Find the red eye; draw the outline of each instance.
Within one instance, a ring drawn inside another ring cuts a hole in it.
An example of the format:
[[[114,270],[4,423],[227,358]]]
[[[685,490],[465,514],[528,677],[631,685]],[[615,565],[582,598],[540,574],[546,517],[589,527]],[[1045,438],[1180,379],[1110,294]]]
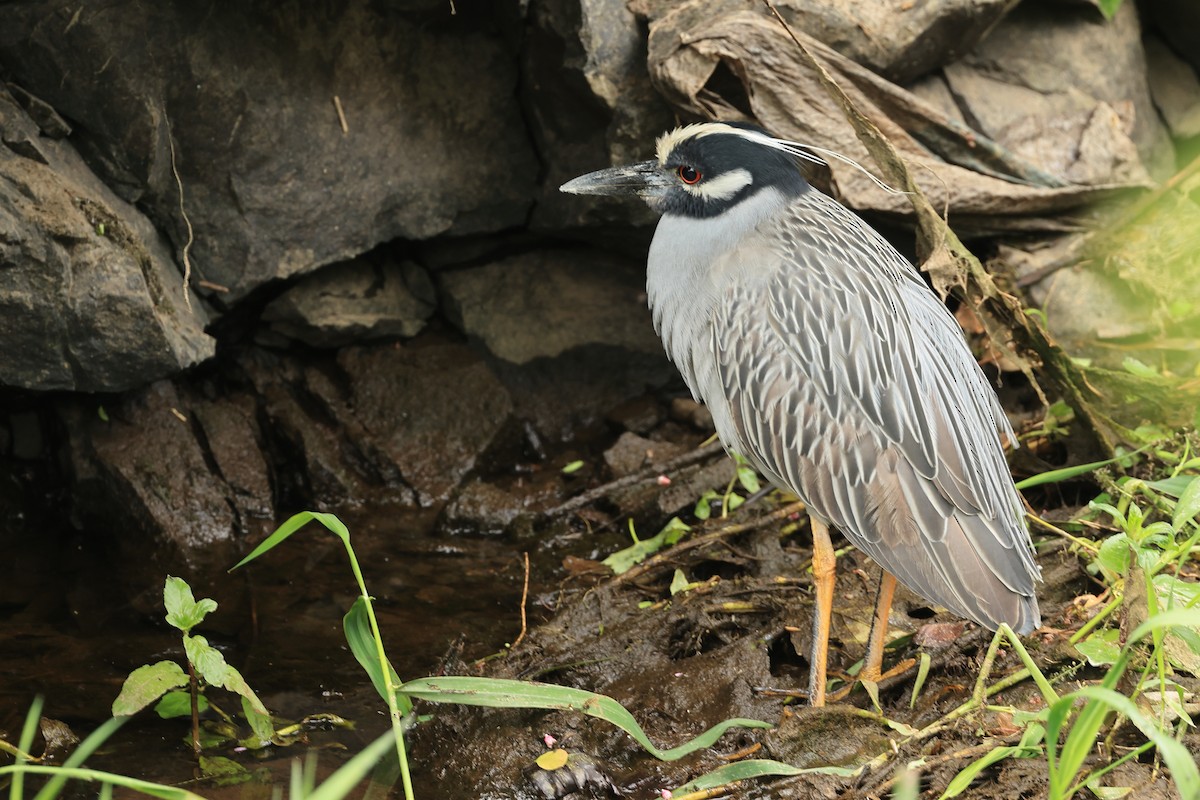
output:
[[[680,165],[677,169],[677,173],[680,179],[686,184],[693,185],[699,182],[702,177],[702,173],[687,165]]]

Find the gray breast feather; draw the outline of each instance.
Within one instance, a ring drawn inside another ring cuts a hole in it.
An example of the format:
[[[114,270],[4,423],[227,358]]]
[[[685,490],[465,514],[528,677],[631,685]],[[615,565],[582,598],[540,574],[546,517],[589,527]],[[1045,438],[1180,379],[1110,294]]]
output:
[[[959,614],[994,628],[1003,621],[1024,632],[1039,624],[1033,586],[1038,578],[1018,497],[998,437],[1012,432],[994,394],[967,347],[955,320],[907,262],[855,216],[824,196],[809,191],[782,218],[759,229],[775,246],[755,250],[764,261],[746,272],[754,277],[727,284],[712,311],[710,348],[694,347],[692,361],[712,359],[711,368],[695,369],[696,390],[712,408],[724,443],[750,460],[774,482],[793,491],[904,584]]]

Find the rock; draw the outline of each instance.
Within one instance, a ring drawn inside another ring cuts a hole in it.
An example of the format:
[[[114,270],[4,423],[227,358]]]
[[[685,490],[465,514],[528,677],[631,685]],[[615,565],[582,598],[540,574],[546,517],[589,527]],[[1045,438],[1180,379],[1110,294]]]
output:
[[[67,400],[62,411],[69,434],[70,461],[74,475],[75,514],[95,529],[120,532],[115,538],[133,572],[144,571],[143,584],[161,583],[163,567],[187,569],[198,574],[222,572],[236,562],[240,521],[233,501],[237,493],[210,464],[213,453],[198,435],[190,398],[167,381],[160,381],[107,407],[107,421],[96,414],[94,402]],[[260,456],[258,461],[243,459],[243,469],[229,471],[244,483],[242,490],[269,487]],[[218,442],[219,464],[232,465],[234,450],[257,449],[253,434],[239,444],[210,426]],[[269,493],[249,503],[269,512],[271,501]],[[253,417],[242,416],[238,427],[244,434]]]
[[[513,406],[506,389],[479,358],[463,345],[443,345],[347,348],[339,353],[338,364],[348,377],[348,404],[362,430],[357,445],[377,467],[397,470],[407,484],[415,489],[422,506],[446,499],[475,464],[508,420]]]
[[[894,82],[903,83],[956,60],[976,45],[1014,4],[1008,0],[941,0],[913,3],[863,3],[858,0],[787,0],[776,5],[789,24]]]
[[[1154,102],[1174,137],[1184,139],[1200,135],[1200,82],[1195,71],[1172,51],[1157,37],[1147,36],[1144,41],[1146,53],[1149,84]]]
[[[510,524],[522,513],[523,507],[521,499],[494,484],[474,479],[463,487],[445,509],[439,528],[452,534],[497,535],[504,533]]]
[[[628,400],[609,410],[605,416],[607,421],[616,425],[625,430],[641,435],[647,435],[662,423],[665,417],[664,409],[658,401],[651,396],[643,394]]]
[[[212,462],[215,477],[224,481],[229,490],[227,501],[237,510],[240,521],[248,518],[273,519],[271,472],[265,458],[256,416],[257,411],[255,399],[246,394],[230,394],[213,400],[197,400],[191,404],[192,413],[203,436],[200,440]]]
[[[1077,184],[1096,184],[1144,180],[1143,167],[1159,178],[1172,173],[1174,157],[1169,138],[1151,102],[1137,12],[1132,3],[1123,3],[1114,19],[1106,22],[1093,8],[1023,4],[1006,17],[962,60],[946,67],[943,74],[958,107],[975,129],[1050,173],[1062,175]],[[1128,151],[1129,140],[1136,146],[1136,152]]]
[[[364,257],[343,264],[333,265],[305,278],[267,306],[262,317],[274,333],[317,347],[334,348],[355,342],[381,338],[414,337],[422,328],[436,307],[436,292],[426,272],[415,263],[386,261],[376,264]]]
[[[670,411],[671,418],[677,421],[686,423],[701,431],[710,432],[715,432],[715,424],[713,420],[711,411],[705,406],[690,398],[678,397],[671,400]]]
[[[612,446],[604,452],[604,459],[615,478],[621,478],[639,472],[655,463],[662,463],[683,454],[689,447],[675,443],[651,440],[628,431],[620,436]]]
[[[306,384],[304,371],[293,359],[252,349],[240,356],[238,364],[252,384],[268,424],[264,428],[268,448],[286,468],[281,474],[285,484],[278,487],[281,495],[295,503],[308,503],[320,509],[330,508],[360,499],[370,492],[378,492],[385,479],[370,467],[369,461],[349,445],[343,434],[346,422],[323,406]]]
[[[634,352],[661,355],[662,347],[654,332],[645,300],[644,272],[627,261],[596,251],[543,250],[510,257],[482,267],[438,273],[439,283],[444,294],[447,316],[469,336],[477,338],[497,357],[515,364],[526,364],[534,359],[558,356],[571,349],[592,343],[619,347]]]
[[[674,115],[652,86],[646,67],[645,33],[623,0],[538,0],[531,4],[523,62],[524,86],[539,152],[545,164],[546,174],[530,225],[537,230],[559,230],[565,227],[623,225],[653,226],[657,218],[644,204],[601,198],[582,199],[560,195],[557,187],[579,174],[613,165],[652,158],[655,138],[674,126]]]
[[[640,264],[597,251],[541,250],[510,257],[484,266],[436,273],[447,317],[495,357],[491,365],[512,395],[518,416],[530,420],[538,432],[550,440],[568,440],[616,405],[644,393],[648,386],[661,386],[677,374],[664,355],[645,304],[644,271]]]
[[[68,144],[41,136],[37,127],[8,94],[0,91],[0,265],[0,347],[6,354],[0,366],[0,383],[34,390],[123,391],[178,372],[213,355],[215,343],[203,330],[207,319],[197,297],[186,298],[182,278],[166,246],[146,219],[133,207],[116,196],[92,174]]]
[[[1143,0],[1137,4],[1139,8],[1156,26],[1157,30],[1170,45],[1174,51],[1187,61],[1196,70],[1200,71],[1200,5],[1191,0]]]
[[[148,8],[122,0],[101,9],[85,9],[60,0],[0,5],[0,62],[8,76],[51,104],[76,125],[74,137],[88,159],[126,200],[140,204],[182,249],[188,235],[179,197],[195,236],[190,252],[196,278],[229,290],[214,297],[232,304],[264,282],[308,272],[398,237],[414,239],[507,228],[526,221],[538,167],[514,96],[518,81],[515,49],[495,30],[513,27],[514,8],[507,4],[470,5],[452,17],[441,4],[389,10],[367,0],[337,4],[196,6],[161,3]]]

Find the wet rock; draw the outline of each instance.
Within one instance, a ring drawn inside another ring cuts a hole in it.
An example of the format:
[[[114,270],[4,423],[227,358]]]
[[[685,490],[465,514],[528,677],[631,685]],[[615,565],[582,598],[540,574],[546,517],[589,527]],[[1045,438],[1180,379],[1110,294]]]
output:
[[[248,395],[230,394],[213,400],[198,399],[191,404],[191,411],[199,426],[198,433],[202,436],[201,443],[211,459],[215,476],[224,481],[229,490],[226,501],[238,511],[239,518],[271,519],[274,515],[272,483],[270,469],[266,460],[256,417],[256,401]]]
[[[1200,135],[1200,82],[1195,71],[1157,37],[1147,36],[1145,43],[1149,84],[1154,102],[1174,137],[1183,139]]]
[[[283,472],[285,485],[280,487],[283,494],[310,502],[318,508],[327,508],[359,499],[383,485],[385,479],[372,469],[367,459],[348,442],[342,433],[343,423],[316,398],[306,384],[304,370],[292,359],[261,351],[250,351],[241,356],[238,364],[253,386],[268,424],[265,431],[269,438],[269,448],[286,468]]]
[[[420,331],[436,307],[436,292],[426,272],[415,263],[387,261],[373,263],[365,257],[343,264],[333,265],[305,278],[266,307],[262,317],[272,332],[316,347],[334,348],[355,342],[381,338],[413,337]]]
[[[857,0],[787,0],[776,5],[791,25],[839,51],[844,55],[897,83],[906,82],[957,59],[972,48],[1012,7],[1010,0],[943,0],[915,3],[862,3]]]
[[[616,479],[639,472],[653,464],[665,462],[686,452],[690,449],[685,445],[669,442],[651,440],[627,431],[604,453],[604,460]]]
[[[474,480],[465,484],[445,509],[440,528],[452,534],[498,535],[504,533],[508,526],[523,512],[523,504],[520,498],[496,485],[479,480]]]
[[[187,306],[182,278],[165,244],[139,211],[113,194],[90,171],[70,145],[41,136],[38,128],[5,91],[0,93],[0,264],[0,347],[7,354],[0,365],[0,384],[38,390],[123,391],[172,374],[212,356],[216,342],[204,333],[205,314],[197,297]]]
[[[960,111],[977,130],[1049,172],[1083,185],[1144,180],[1144,168],[1160,178],[1172,172],[1174,157],[1166,132],[1151,102],[1137,11],[1131,3],[1124,3],[1113,20],[1106,22],[1095,10],[1082,6],[1022,4],[997,25],[968,55],[944,69],[944,77]],[[1122,144],[1130,141],[1137,147],[1132,153]]]
[[[592,344],[611,345],[642,353],[659,355],[663,349],[654,332],[645,300],[644,273],[640,267],[608,254],[594,251],[543,250],[510,257],[482,267],[439,273],[438,280],[445,296],[447,315],[468,335],[480,339],[495,356],[516,364],[525,364],[539,357],[555,357],[572,348]]]
[[[337,4],[195,6],[165,3],[146,8],[128,1],[89,10],[58,0],[0,5],[0,62],[10,76],[76,123],[75,139],[90,161],[125,199],[145,208],[181,249],[188,236],[178,192],[195,236],[190,253],[196,278],[228,288],[220,302],[235,302],[263,282],[307,272],[398,237],[413,239],[499,229],[524,223],[531,202],[537,166],[514,96],[518,63],[511,44],[493,31],[514,26],[510,4],[469,4],[450,16],[442,5],[388,10],[366,0]]]
[[[445,499],[475,464],[511,416],[512,402],[503,385],[481,360],[465,346],[449,345],[352,347],[339,353],[338,364],[348,377],[348,404],[362,429],[359,447],[376,465],[397,470],[407,484],[416,489],[420,502],[426,505]]]
[[[161,584],[164,569],[185,567],[196,574],[223,572],[236,562],[236,546],[240,525],[233,500],[237,493],[210,464],[212,455],[198,436],[190,399],[169,382],[160,381],[105,408],[107,420],[100,418],[95,402],[67,401],[63,412],[69,435],[70,462],[74,473],[75,513],[93,529],[110,531],[124,554],[129,579],[145,590]],[[253,469],[248,461],[240,473],[246,488],[267,486],[265,475],[249,476]],[[216,436],[225,465],[233,463],[227,440],[218,432]],[[253,500],[261,508],[270,506],[270,496]],[[245,445],[255,447],[253,435]]]

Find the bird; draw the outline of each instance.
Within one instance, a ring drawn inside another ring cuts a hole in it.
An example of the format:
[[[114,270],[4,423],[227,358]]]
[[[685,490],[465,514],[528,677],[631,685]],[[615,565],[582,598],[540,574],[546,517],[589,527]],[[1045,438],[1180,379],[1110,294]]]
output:
[[[568,194],[640,197],[660,216],[647,256],[647,297],[655,330],[694,397],[708,406],[724,448],[741,456],[771,482],[805,502],[812,532],[815,603],[808,694],[810,705],[824,706],[836,559],[829,532],[831,526],[883,568],[861,681],[880,678],[886,627],[896,580],[918,595],[993,631],[1003,624],[1024,635],[1041,626],[1036,590],[1040,577],[1020,499],[1007,464],[1002,439],[1017,447],[1014,431],[952,314],[909,261],[858,215],[807,182],[799,160],[817,160],[805,145],[772,136],[756,124],[703,121],[677,128],[658,137],[653,160],[589,172],[560,186]]]

